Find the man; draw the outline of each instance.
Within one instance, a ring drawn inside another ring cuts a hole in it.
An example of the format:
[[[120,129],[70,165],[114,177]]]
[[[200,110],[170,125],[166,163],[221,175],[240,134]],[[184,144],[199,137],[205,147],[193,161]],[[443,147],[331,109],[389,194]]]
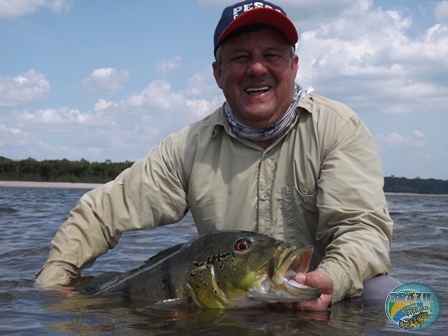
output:
[[[217,84],[223,91],[226,102],[212,114],[168,137],[130,168],[121,173],[115,180],[85,194],[54,237],[48,259],[35,282],[41,287],[68,285],[87,266],[93,263],[97,257],[116,245],[122,231],[151,228],[180,221],[187,212],[191,211],[200,234],[213,230],[241,229],[261,232],[292,243],[311,244],[315,247],[310,273],[296,275],[296,281],[321,289],[322,295],[318,299],[295,304],[296,309],[322,310],[347,296],[362,295],[364,281],[390,271],[389,251],[392,227],[383,190],[383,179],[376,147],[370,133],[354,112],[344,105],[305,90],[295,83],[298,67],[298,56],[294,54],[298,36],[295,26],[280,7],[265,1],[244,1],[224,9],[214,35],[215,57],[213,71]]]

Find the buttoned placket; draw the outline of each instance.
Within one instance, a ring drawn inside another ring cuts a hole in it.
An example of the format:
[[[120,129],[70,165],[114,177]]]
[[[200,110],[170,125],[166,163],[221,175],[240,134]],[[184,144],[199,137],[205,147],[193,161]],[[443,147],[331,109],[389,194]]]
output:
[[[266,153],[263,153],[260,159],[258,177],[258,224],[259,232],[264,234],[271,235],[274,233],[274,230],[272,218],[272,197],[271,197],[273,177],[274,163],[269,157]]]

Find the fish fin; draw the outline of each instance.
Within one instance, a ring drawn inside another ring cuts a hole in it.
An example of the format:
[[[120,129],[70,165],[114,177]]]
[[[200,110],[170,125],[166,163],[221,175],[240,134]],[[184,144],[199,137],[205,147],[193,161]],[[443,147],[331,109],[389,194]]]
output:
[[[145,267],[145,268],[162,260],[170,256],[181,249],[185,244],[186,243],[181,243],[160,251],[146,260],[141,267]]]
[[[120,272],[105,272],[95,277],[89,282],[77,288],[82,294],[96,294],[100,293],[103,289],[108,287],[112,284],[116,282],[124,274]]]

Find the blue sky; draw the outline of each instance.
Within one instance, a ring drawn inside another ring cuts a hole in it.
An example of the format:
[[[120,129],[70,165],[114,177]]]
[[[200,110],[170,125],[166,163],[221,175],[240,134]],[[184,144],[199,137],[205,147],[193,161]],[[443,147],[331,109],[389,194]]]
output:
[[[170,133],[213,112],[223,101],[223,96],[215,84],[211,71],[213,33],[223,7],[235,1],[213,0],[120,1],[116,0],[0,0],[0,155],[12,159],[34,158],[38,160],[51,159],[133,161],[138,159]],[[300,57],[298,83],[313,87],[316,93],[344,102],[357,112],[372,132],[379,149],[385,176],[394,176],[448,179],[448,1],[298,0],[278,0],[277,4],[281,5],[298,28],[300,37],[297,52]]]

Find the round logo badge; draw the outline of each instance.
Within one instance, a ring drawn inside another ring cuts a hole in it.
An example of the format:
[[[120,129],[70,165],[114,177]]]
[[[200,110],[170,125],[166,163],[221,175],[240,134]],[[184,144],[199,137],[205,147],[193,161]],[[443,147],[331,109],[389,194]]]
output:
[[[421,330],[426,328],[433,324],[442,313],[442,300],[438,294],[434,289],[427,285],[419,283],[404,283],[393,290],[388,296],[385,303],[385,311],[390,321],[398,327],[405,330]]]

